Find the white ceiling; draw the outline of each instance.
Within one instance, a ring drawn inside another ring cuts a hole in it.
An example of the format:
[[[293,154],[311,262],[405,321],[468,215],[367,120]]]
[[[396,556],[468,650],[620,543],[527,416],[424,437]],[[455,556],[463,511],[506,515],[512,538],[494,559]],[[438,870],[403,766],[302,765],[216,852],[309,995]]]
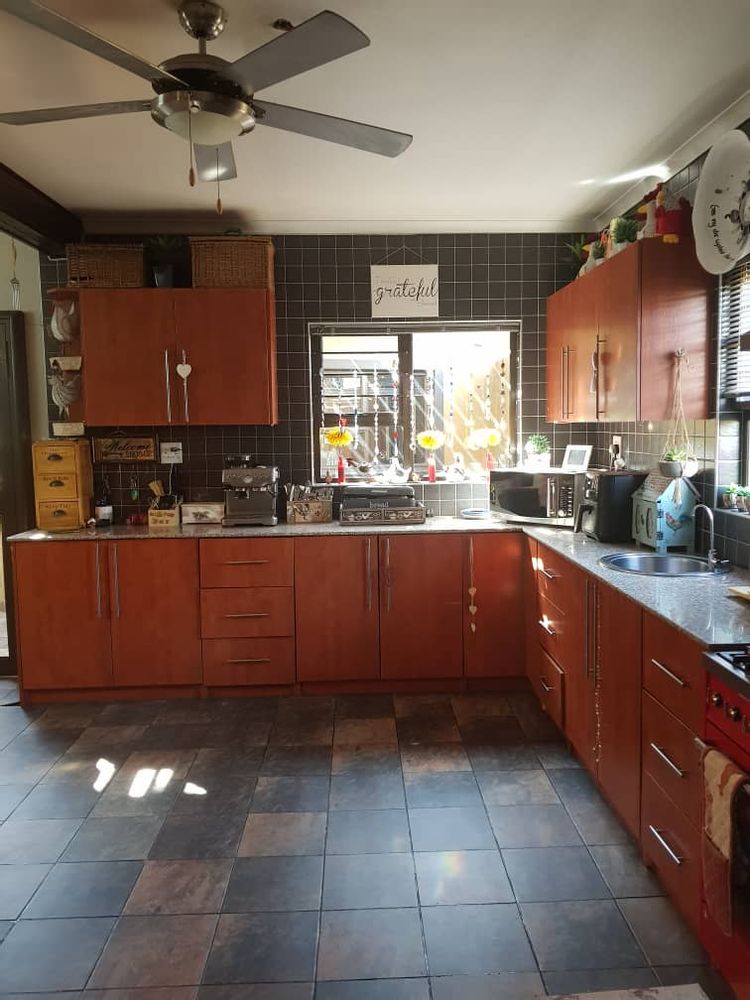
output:
[[[240,178],[223,186],[224,219],[216,219],[212,185],[187,186],[187,145],[141,114],[21,127],[0,126],[0,159],[99,230],[219,229],[237,218],[247,229],[270,232],[566,230],[588,225],[632,185],[604,183],[614,177],[669,159],[670,168],[683,165],[675,152],[709,122],[750,90],[746,0],[464,0],[330,0],[332,6],[371,36],[371,47],[262,92],[267,99],[413,132],[413,146],[393,160],[260,127],[234,144]],[[148,83],[9,16],[0,13],[0,91],[3,111],[151,97]],[[155,63],[195,47],[176,21],[176,0],[47,0],[50,6]],[[319,11],[326,0],[225,0],[230,24],[208,51],[232,60],[276,35],[270,24],[278,16],[299,22]],[[736,122],[746,113],[742,103],[734,108]]]

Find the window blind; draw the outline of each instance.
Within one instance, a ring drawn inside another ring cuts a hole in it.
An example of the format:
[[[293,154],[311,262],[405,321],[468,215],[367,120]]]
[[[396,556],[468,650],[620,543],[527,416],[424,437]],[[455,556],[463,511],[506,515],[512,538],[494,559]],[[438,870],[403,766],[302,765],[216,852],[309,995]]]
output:
[[[722,278],[720,304],[721,382],[723,396],[750,408],[750,256],[738,264]]]

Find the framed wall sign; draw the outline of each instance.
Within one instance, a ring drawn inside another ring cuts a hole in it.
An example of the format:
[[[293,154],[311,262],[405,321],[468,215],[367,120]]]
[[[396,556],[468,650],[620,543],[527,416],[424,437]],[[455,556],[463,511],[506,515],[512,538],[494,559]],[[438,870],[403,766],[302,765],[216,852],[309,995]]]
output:
[[[156,462],[155,438],[151,437],[133,437],[99,437],[93,439],[94,462],[114,463],[137,462]]]
[[[420,265],[371,265],[371,296],[372,316],[382,318],[411,317],[438,317],[439,310],[438,268],[436,264]]]

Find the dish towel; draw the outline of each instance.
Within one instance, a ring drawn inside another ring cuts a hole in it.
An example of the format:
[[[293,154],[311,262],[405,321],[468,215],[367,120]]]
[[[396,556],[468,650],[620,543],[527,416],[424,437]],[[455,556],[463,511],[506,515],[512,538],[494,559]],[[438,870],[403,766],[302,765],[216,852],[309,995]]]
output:
[[[732,936],[732,871],[734,840],[734,811],[735,797],[742,786],[750,781],[750,777],[719,751],[710,748],[704,755],[703,764],[704,788],[704,826],[702,840],[702,858],[704,897],[709,912],[713,920],[726,936]]]

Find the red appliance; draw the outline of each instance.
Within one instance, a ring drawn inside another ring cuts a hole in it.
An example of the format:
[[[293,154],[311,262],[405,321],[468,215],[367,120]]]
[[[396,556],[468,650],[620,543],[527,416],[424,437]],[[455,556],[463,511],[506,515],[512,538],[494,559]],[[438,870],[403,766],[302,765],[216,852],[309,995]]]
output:
[[[709,670],[706,719],[706,739],[709,745],[722,753],[750,775],[750,650],[745,647],[706,653]],[[733,923],[732,935],[728,937],[713,922],[704,900],[701,910],[701,939],[713,963],[736,992],[737,1000],[750,1000],[750,877],[737,871],[732,879]],[[746,785],[738,791],[735,809],[736,835],[746,856],[750,856],[750,793]]]

